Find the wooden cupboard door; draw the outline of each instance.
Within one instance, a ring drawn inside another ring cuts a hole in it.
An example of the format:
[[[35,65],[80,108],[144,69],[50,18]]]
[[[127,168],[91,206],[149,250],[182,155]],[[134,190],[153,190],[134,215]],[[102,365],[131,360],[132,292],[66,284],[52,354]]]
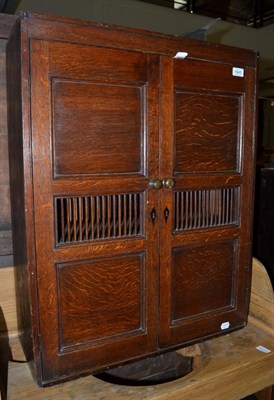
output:
[[[254,104],[255,72],[250,68],[240,68],[235,71],[231,65],[188,59],[175,59],[161,57],[161,123],[162,128],[160,169],[162,179],[172,178],[176,184],[171,188],[162,188],[160,211],[161,216],[160,241],[161,245],[160,270],[159,347],[167,347],[181,343],[185,344],[207,337],[232,330],[245,324],[248,308],[251,260],[251,229],[254,140]]]
[[[41,382],[48,383],[88,371],[95,372],[107,366],[157,351],[157,317],[158,219],[152,223],[151,212],[158,213],[158,193],[154,190],[148,190],[148,180],[158,174],[158,112],[158,89],[159,61],[157,56],[148,56],[142,53],[74,44],[31,40],[31,94],[33,167],[38,295],[43,377]]]

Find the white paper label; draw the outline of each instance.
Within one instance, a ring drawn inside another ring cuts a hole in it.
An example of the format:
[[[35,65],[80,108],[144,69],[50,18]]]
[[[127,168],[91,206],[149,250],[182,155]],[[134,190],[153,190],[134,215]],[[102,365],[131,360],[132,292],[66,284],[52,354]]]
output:
[[[261,345],[259,346],[257,346],[256,349],[264,353],[269,353],[272,351],[270,350],[265,347]]]
[[[188,55],[188,53],[186,52],[177,52],[177,54],[173,57],[175,58],[179,58],[183,59],[187,57]]]
[[[230,323],[229,322],[225,322],[221,324],[221,330],[224,330],[229,328],[230,327]]]
[[[232,70],[232,75],[238,77],[244,77],[244,70],[243,68],[233,67]]]

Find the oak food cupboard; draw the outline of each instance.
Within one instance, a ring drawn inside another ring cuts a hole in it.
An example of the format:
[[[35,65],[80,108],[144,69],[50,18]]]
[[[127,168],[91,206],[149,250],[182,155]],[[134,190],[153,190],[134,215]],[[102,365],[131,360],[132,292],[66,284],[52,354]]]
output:
[[[18,307],[22,343],[38,384],[47,385],[89,372],[94,373],[113,365],[172,349],[242,327],[246,323],[250,286],[254,140],[256,73],[257,54],[252,51],[128,28],[23,12],[11,36],[7,48],[10,166],[15,259],[17,279]],[[187,58],[175,58],[178,52],[188,52]]]

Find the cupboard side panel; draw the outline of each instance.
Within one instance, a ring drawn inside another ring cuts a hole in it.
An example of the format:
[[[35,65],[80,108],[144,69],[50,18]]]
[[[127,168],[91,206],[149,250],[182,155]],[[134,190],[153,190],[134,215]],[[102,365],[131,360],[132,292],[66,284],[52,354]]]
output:
[[[8,143],[7,124],[7,109],[6,86],[6,44],[16,21],[17,17],[5,14],[0,14],[0,202],[1,206],[0,213],[0,268],[13,265],[12,233],[11,228],[10,192],[9,177]]]
[[[36,316],[36,302],[34,250],[34,234],[32,210],[32,181],[30,143],[28,92],[28,49],[23,26],[22,30],[18,22],[7,46],[7,93],[8,115],[9,157],[11,203],[11,211],[13,238],[14,260],[16,295],[19,337],[26,357],[35,380],[39,369],[39,353],[37,345],[33,345],[32,337],[36,338],[35,332],[37,331]],[[38,371],[36,368],[35,361],[37,361]]]
[[[243,159],[242,198],[240,210],[241,220],[241,242],[242,240],[240,264],[242,267],[239,288],[238,301],[241,306],[241,312],[244,320],[247,322],[249,307],[251,282],[252,260],[252,245],[254,202],[255,180],[255,165],[256,155],[257,133],[257,110],[257,77],[258,69],[250,68],[246,68],[246,80],[245,103],[244,135],[243,152]]]
[[[0,268],[4,266],[11,265],[13,264],[12,255],[12,244],[11,225],[11,221],[9,177],[8,154],[7,118],[6,111],[7,113],[6,84],[6,40],[0,38],[0,201],[1,205],[0,216]]]

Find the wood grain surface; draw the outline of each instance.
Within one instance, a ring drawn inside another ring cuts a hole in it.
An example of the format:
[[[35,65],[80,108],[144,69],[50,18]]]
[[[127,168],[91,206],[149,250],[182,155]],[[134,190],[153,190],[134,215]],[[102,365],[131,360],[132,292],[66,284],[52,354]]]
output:
[[[265,272],[263,264],[258,260],[254,258],[253,261],[253,275],[252,279],[258,283],[252,286],[251,295],[251,300],[249,314],[249,321],[255,325],[262,328],[267,332],[272,335],[274,335],[274,309],[273,305],[274,301],[274,297],[273,288],[269,276]]]
[[[241,331],[208,341],[200,346],[202,354],[199,366],[191,373],[185,377],[169,383],[147,387],[134,387],[115,385],[101,381],[91,376],[56,386],[42,389],[35,386],[27,366],[23,364],[10,363],[9,376],[9,386],[8,391],[10,400],[17,400],[19,393],[21,399],[39,400],[62,399],[83,399],[106,400],[110,398],[117,400],[143,400],[147,399],[154,400],[192,400],[197,397],[206,400],[213,400],[221,398],[225,400],[238,400],[274,383],[272,367],[274,361],[273,354],[273,338],[254,326],[250,324]],[[262,353],[255,348],[261,343],[272,351],[269,355]]]
[[[224,96],[213,93],[209,94],[205,93],[182,93],[178,90],[176,94],[176,163],[175,167],[176,173],[188,171],[206,172],[213,171],[237,171],[239,159],[239,148],[238,144],[240,140],[241,132],[239,132],[240,106],[240,100],[239,96]]]
[[[144,166],[144,141],[146,141],[144,129],[144,120],[146,113],[144,102],[144,88],[136,86],[130,86],[114,84],[84,82],[58,81],[53,82],[53,100],[54,142],[53,146],[54,156],[54,172],[56,176],[89,175],[142,173]],[[75,141],[75,132],[77,132],[77,141]]]
[[[0,337],[4,337],[8,336],[9,338],[18,336],[17,316],[16,307],[16,302],[14,268],[11,266],[1,269],[0,270],[0,304],[2,311],[3,315],[3,319],[0,320]]]
[[[146,288],[145,275],[144,255],[139,254],[109,258],[105,257],[82,263],[57,264],[58,294],[60,333],[60,351],[72,351],[84,344],[110,340],[114,336],[129,335],[146,329],[146,322],[144,316],[145,306],[144,301],[146,297],[145,292]]]

